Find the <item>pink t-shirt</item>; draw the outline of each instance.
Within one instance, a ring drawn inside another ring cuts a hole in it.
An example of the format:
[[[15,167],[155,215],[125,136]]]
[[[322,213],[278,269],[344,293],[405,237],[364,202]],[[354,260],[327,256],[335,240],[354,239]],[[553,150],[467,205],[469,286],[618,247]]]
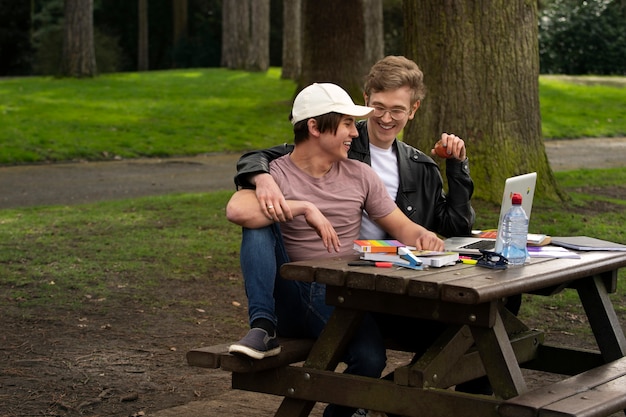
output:
[[[326,257],[344,256],[353,254],[353,240],[358,239],[363,208],[367,211],[371,219],[377,219],[388,215],[396,208],[396,204],[390,197],[382,181],[371,167],[359,161],[347,160],[335,163],[327,174],[320,178],[312,177],[297,167],[291,160],[289,154],[270,162],[270,173],[277,183],[287,200],[309,201],[317,207],[333,225],[340,239],[341,244],[340,253],[328,252],[324,247],[322,241],[313,228],[308,225],[303,216],[298,216],[292,221],[280,225],[287,252],[292,261]]]

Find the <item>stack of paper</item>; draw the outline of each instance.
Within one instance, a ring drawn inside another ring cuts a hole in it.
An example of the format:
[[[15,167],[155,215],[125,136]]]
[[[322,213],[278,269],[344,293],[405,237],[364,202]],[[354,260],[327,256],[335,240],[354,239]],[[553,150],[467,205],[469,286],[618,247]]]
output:
[[[564,258],[581,259],[580,255],[574,252],[562,247],[552,246],[528,246],[527,248],[530,258]]]

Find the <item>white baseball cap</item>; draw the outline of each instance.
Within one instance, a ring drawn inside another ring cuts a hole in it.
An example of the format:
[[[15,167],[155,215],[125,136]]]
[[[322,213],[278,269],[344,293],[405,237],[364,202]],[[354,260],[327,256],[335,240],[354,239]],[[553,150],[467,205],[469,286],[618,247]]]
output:
[[[353,101],[346,91],[337,85],[330,83],[314,83],[303,89],[296,97],[293,104],[292,113],[292,123],[294,125],[300,121],[332,112],[355,117],[367,117],[373,112],[374,108],[354,104]]]

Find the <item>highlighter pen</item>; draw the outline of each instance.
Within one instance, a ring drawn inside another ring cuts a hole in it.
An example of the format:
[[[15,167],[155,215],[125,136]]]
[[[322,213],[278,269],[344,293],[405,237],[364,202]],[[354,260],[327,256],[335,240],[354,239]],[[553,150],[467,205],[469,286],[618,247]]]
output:
[[[475,265],[477,264],[477,258],[476,258],[469,256],[465,256],[461,255],[460,257],[459,255],[459,261],[464,264]]]
[[[351,266],[370,266],[382,268],[389,268],[393,267],[391,262],[387,262],[373,261],[364,260],[364,261],[349,262],[348,265]]]

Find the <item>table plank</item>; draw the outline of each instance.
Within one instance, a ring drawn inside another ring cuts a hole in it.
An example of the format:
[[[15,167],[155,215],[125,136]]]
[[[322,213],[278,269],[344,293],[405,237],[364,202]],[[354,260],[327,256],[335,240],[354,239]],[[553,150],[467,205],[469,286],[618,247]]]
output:
[[[314,281],[330,285],[367,289],[396,294],[406,294],[420,298],[440,299],[459,303],[476,304],[521,293],[527,293],[570,282],[577,279],[624,267],[626,267],[626,252],[581,252],[582,259],[565,259],[533,258],[530,264],[523,267],[504,270],[493,270],[462,264],[440,268],[431,268],[421,271],[417,271],[401,268],[348,267],[347,263],[357,257],[319,259],[289,263],[282,266],[281,274],[284,278],[309,282]]]
[[[422,299],[417,302],[415,298],[402,295],[355,289],[351,289],[343,287],[328,286],[326,290],[326,303],[342,309],[346,309],[377,312],[440,321],[444,323],[463,324],[470,324],[475,326],[488,327],[493,326],[498,308],[497,301],[475,305],[444,303],[437,300]]]
[[[433,299],[439,299],[442,285],[448,282],[484,275],[485,270],[472,265],[458,264],[454,267],[448,266],[437,269],[431,269],[431,274],[423,274],[416,279],[412,279],[407,286],[407,294],[414,297]]]
[[[486,270],[486,273],[443,283],[441,290],[441,299],[447,301],[470,304],[477,304],[495,299],[533,291],[573,281],[582,278],[621,268],[626,266],[626,252],[596,252],[581,253],[582,259],[556,259],[536,258],[532,259],[530,264],[523,267],[504,270]]]

